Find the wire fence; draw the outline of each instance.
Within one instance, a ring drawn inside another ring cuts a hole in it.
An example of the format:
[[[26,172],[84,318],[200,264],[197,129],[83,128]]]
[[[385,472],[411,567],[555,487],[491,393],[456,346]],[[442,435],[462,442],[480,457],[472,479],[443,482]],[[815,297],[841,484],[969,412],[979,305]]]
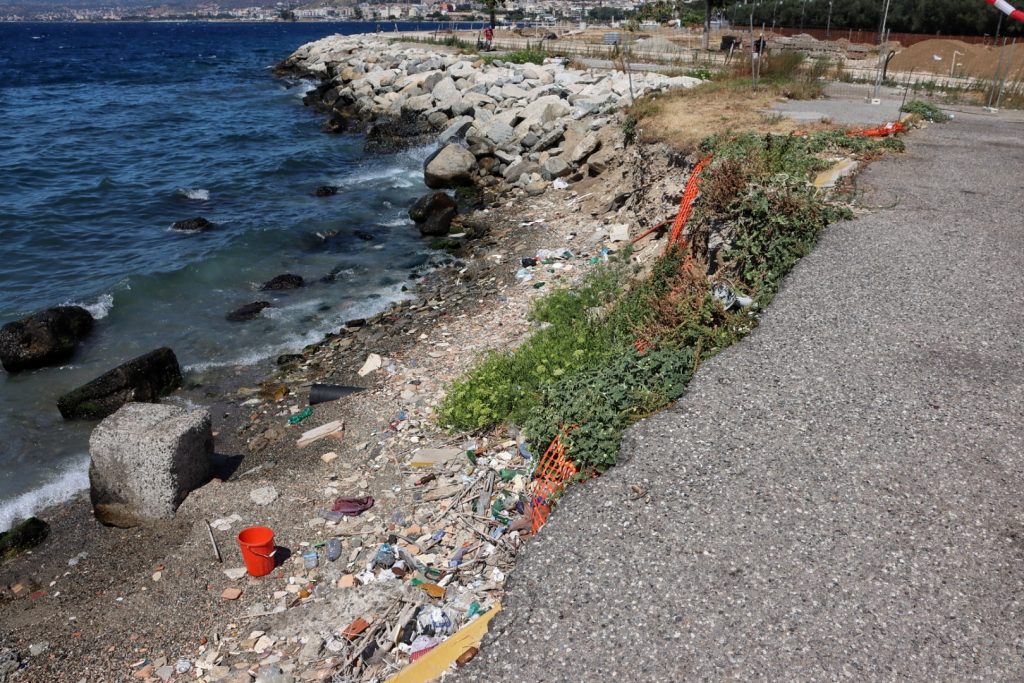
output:
[[[942,104],[970,104],[992,107],[1024,108],[1024,44],[1018,49],[1013,41],[982,36],[939,37],[916,34],[889,34],[880,42],[878,33],[838,27],[827,29],[777,28],[773,31],[753,26],[718,29],[706,37],[700,29],[659,27],[638,31],[577,25],[496,31],[492,46],[498,51],[539,50],[575,61],[584,68],[615,69],[628,62],[629,68],[705,78],[725,70],[742,74],[747,64],[752,80],[765,61],[793,51],[806,56],[806,68],[813,71],[828,87],[824,89],[828,97],[860,98],[867,102],[924,98]],[[753,45],[763,34],[766,44],[762,61],[754,60]],[[480,38],[470,31],[452,34],[471,44]]]

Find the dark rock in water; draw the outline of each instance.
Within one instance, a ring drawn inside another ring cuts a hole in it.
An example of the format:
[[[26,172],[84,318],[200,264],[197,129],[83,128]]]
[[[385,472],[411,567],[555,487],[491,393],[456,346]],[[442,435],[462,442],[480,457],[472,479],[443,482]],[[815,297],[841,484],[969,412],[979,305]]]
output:
[[[358,328],[363,327],[366,323],[366,319],[362,318],[358,318],[356,319],[352,319],[344,323],[344,328]]]
[[[37,546],[45,540],[49,532],[49,526],[45,521],[33,516],[15,525],[9,530],[0,534],[0,561],[4,561],[14,556]]]
[[[333,115],[325,121],[324,128],[327,132],[337,134],[346,132],[350,126],[350,117],[338,115]]]
[[[315,195],[319,197],[323,197],[330,196],[337,194],[338,188],[334,186],[328,186],[327,185],[318,187],[315,191]]]
[[[271,307],[271,303],[266,301],[256,301],[244,305],[226,314],[225,319],[231,322],[242,322],[251,320],[256,318],[264,308]]]
[[[182,383],[181,371],[175,355],[170,348],[163,347],[126,362],[86,384],[60,397],[57,402],[58,409],[65,419],[101,419],[110,415],[123,405],[130,402],[153,402],[180,387]]]
[[[294,274],[283,274],[273,278],[262,285],[261,289],[265,291],[276,291],[300,288],[304,285],[304,281],[302,277]]]
[[[436,192],[421,197],[409,211],[410,218],[418,224],[421,234],[425,236],[442,236],[448,234],[451,224],[458,211],[456,203],[449,195],[443,192]]]
[[[436,132],[429,122],[417,112],[403,110],[399,117],[384,117],[374,122],[367,131],[365,146],[367,153],[384,153],[397,151],[421,144],[431,139]]]
[[[196,217],[185,220],[174,222],[171,227],[172,230],[189,232],[197,232],[209,230],[215,226],[212,222],[203,217]]]
[[[355,230],[353,234],[358,238],[365,241],[371,241],[375,238],[372,234],[365,231],[359,230]]]
[[[287,365],[293,363],[303,360],[304,356],[300,354],[281,354],[276,359],[276,364],[279,366]]]
[[[20,320],[8,323],[0,329],[0,361],[8,373],[62,363],[71,357],[77,344],[91,332],[94,320],[91,314],[80,306],[58,306],[38,312]]]

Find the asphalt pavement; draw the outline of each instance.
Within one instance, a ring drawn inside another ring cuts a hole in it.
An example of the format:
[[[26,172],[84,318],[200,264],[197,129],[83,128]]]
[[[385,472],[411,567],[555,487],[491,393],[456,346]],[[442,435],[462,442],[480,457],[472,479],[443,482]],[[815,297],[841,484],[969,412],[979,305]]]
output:
[[[498,681],[877,680],[1024,680],[1024,192],[1024,125],[1017,119],[960,113],[954,122],[911,134],[906,154],[876,161],[859,178],[863,209],[857,219],[827,228],[816,250],[798,265],[752,335],[704,364],[677,405],[631,428],[623,443],[623,462],[601,478],[569,490],[540,536],[530,542],[512,576],[506,601],[480,654],[456,679]]]

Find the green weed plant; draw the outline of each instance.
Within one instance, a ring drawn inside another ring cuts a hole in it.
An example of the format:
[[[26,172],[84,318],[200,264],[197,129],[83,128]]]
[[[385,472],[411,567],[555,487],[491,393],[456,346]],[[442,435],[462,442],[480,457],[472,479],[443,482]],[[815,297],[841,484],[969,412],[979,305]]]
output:
[[[493,429],[504,424],[518,424],[538,452],[558,434],[567,432],[571,456],[579,467],[602,471],[616,464],[623,429],[680,398],[700,362],[739,340],[757,325],[753,311],[726,310],[713,295],[713,282],[719,282],[765,306],[776,293],[783,277],[812,249],[821,230],[831,222],[850,217],[849,209],[808,183],[813,174],[829,165],[822,155],[845,151],[864,153],[900,147],[884,140],[851,137],[840,131],[817,133],[805,137],[750,134],[707,139],[701,150],[716,153],[711,167],[705,171],[702,198],[687,228],[689,247],[669,249],[641,279],[626,252],[593,269],[578,285],[553,291],[534,303],[529,317],[537,328],[515,351],[489,354],[450,387],[435,416],[448,428],[469,431]],[[712,259],[707,248],[709,234],[715,229],[731,236],[728,247]]]

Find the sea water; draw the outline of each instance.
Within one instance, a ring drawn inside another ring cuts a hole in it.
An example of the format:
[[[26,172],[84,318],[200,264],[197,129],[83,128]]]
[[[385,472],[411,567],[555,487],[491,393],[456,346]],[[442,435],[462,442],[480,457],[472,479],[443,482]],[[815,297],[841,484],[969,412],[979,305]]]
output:
[[[377,25],[352,23],[125,23],[91,24],[23,23],[0,25],[0,324],[49,306],[72,303],[86,307],[98,319],[93,334],[67,365],[10,375],[0,370],[0,530],[43,506],[58,503],[87,486],[88,436],[92,423],[63,422],[54,403],[58,396],[124,361],[161,346],[172,347],[184,369],[193,373],[263,361],[312,343],[348,319],[369,315],[402,296],[411,271],[428,266],[433,253],[406,216],[409,204],[423,192],[422,161],[431,150],[422,147],[388,155],[365,155],[361,136],[324,134],[322,115],[300,104],[310,85],[275,78],[270,68],[303,43],[331,34],[373,31]],[[301,274],[309,286],[285,293],[258,292],[259,284],[281,273]],[[274,303],[252,322],[228,323],[224,313],[255,299]],[[200,215],[217,224],[212,231],[188,234],[170,230],[172,222]],[[319,185],[338,185],[337,196],[315,197]]]

